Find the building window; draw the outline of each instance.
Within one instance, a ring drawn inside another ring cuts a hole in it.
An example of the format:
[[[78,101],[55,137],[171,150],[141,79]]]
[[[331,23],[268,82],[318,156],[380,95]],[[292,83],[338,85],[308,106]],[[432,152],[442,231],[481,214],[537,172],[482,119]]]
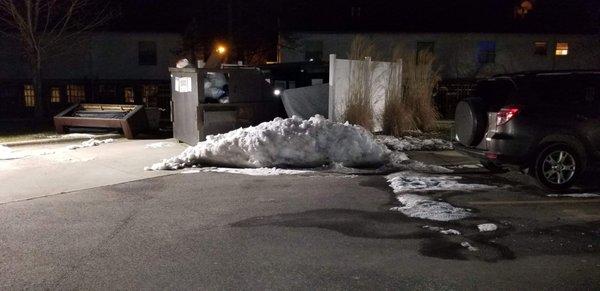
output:
[[[59,87],[51,87],[50,94],[50,99],[51,103],[59,103],[61,102],[61,98],[60,89]]]
[[[135,103],[135,97],[133,87],[125,87],[124,90],[124,99],[126,103]]]
[[[143,102],[146,106],[151,107],[156,107],[158,103],[158,97],[157,99],[158,91],[158,85],[143,85],[142,96]]]
[[[80,85],[67,85],[67,101],[70,103],[75,103],[83,101],[85,101],[85,90],[84,86]]]
[[[24,98],[24,103],[25,107],[35,107],[35,91],[33,86],[31,85],[24,85],[24,92],[23,90]]]
[[[547,42],[543,41],[538,41],[534,42],[534,53],[535,55],[546,56],[547,54]]]
[[[434,42],[417,42],[416,60],[418,64],[419,62],[420,56],[422,56],[424,54],[429,54],[433,55],[434,51]]]
[[[138,44],[139,65],[156,65],[157,63],[157,47],[155,42],[151,41],[140,41]]]
[[[558,56],[564,56],[568,55],[568,43],[564,42],[557,42],[556,45],[555,55]]]
[[[311,62],[321,61],[323,56],[323,41],[307,41],[305,44],[305,60]]]
[[[493,41],[480,41],[478,44],[478,61],[480,64],[493,63],[495,62],[496,50],[496,43]]]

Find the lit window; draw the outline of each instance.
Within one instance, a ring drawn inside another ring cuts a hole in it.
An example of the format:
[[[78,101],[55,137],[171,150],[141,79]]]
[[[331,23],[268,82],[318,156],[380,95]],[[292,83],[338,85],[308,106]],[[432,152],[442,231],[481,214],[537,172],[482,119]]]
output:
[[[52,103],[59,103],[61,102],[60,89],[61,88],[56,87],[52,87],[50,93],[51,104]]]
[[[543,41],[538,41],[534,42],[534,54],[537,55],[546,56],[547,54],[547,42]]]
[[[134,91],[132,87],[125,87],[124,90],[124,98],[126,103],[133,103],[135,102]]]
[[[70,103],[75,103],[83,101],[85,101],[85,90],[84,86],[80,85],[67,85],[67,101]]]
[[[495,63],[496,49],[496,43],[493,41],[480,41],[478,44],[478,61],[480,64],[491,63]]]
[[[564,42],[558,42],[556,45],[555,55],[560,56],[564,56],[568,55],[568,43]]]
[[[34,107],[35,105],[35,94],[34,87],[31,85],[24,85],[24,103],[26,107]]]
[[[158,96],[157,98],[158,92],[158,85],[143,85],[142,95],[143,103],[147,106],[152,107],[157,106],[158,102]]]

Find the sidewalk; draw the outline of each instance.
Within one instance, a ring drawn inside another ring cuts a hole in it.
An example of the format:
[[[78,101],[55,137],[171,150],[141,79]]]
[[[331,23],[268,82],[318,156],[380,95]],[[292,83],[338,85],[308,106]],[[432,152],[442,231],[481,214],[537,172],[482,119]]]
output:
[[[143,167],[181,153],[187,146],[172,139],[164,140],[135,140],[117,139],[114,143],[102,144],[98,146],[73,150],[67,150],[68,145],[82,144],[78,141],[74,141],[67,144],[42,144],[14,147],[15,153],[23,158],[7,160],[0,160],[0,204],[15,201],[79,190],[172,174],[174,172],[162,171],[154,172],[144,171]],[[151,148],[146,148],[146,145],[165,141],[169,146]]]

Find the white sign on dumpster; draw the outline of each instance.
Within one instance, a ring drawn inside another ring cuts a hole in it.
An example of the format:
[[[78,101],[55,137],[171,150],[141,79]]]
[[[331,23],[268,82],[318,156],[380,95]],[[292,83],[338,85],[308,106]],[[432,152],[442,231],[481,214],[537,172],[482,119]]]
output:
[[[190,77],[176,77],[175,80],[175,91],[183,93],[190,92],[192,91],[192,78]]]

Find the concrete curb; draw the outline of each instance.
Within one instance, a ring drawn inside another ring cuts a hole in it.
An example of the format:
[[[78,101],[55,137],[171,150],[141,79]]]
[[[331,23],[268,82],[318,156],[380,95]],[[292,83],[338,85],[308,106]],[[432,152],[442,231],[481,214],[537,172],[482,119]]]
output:
[[[0,143],[0,145],[12,147],[33,145],[48,144],[64,143],[76,141],[88,140],[92,138],[96,139],[119,138],[123,137],[119,134],[114,133],[110,134],[97,135],[93,137],[83,137],[61,138],[51,138],[34,140],[18,141],[14,142]]]

